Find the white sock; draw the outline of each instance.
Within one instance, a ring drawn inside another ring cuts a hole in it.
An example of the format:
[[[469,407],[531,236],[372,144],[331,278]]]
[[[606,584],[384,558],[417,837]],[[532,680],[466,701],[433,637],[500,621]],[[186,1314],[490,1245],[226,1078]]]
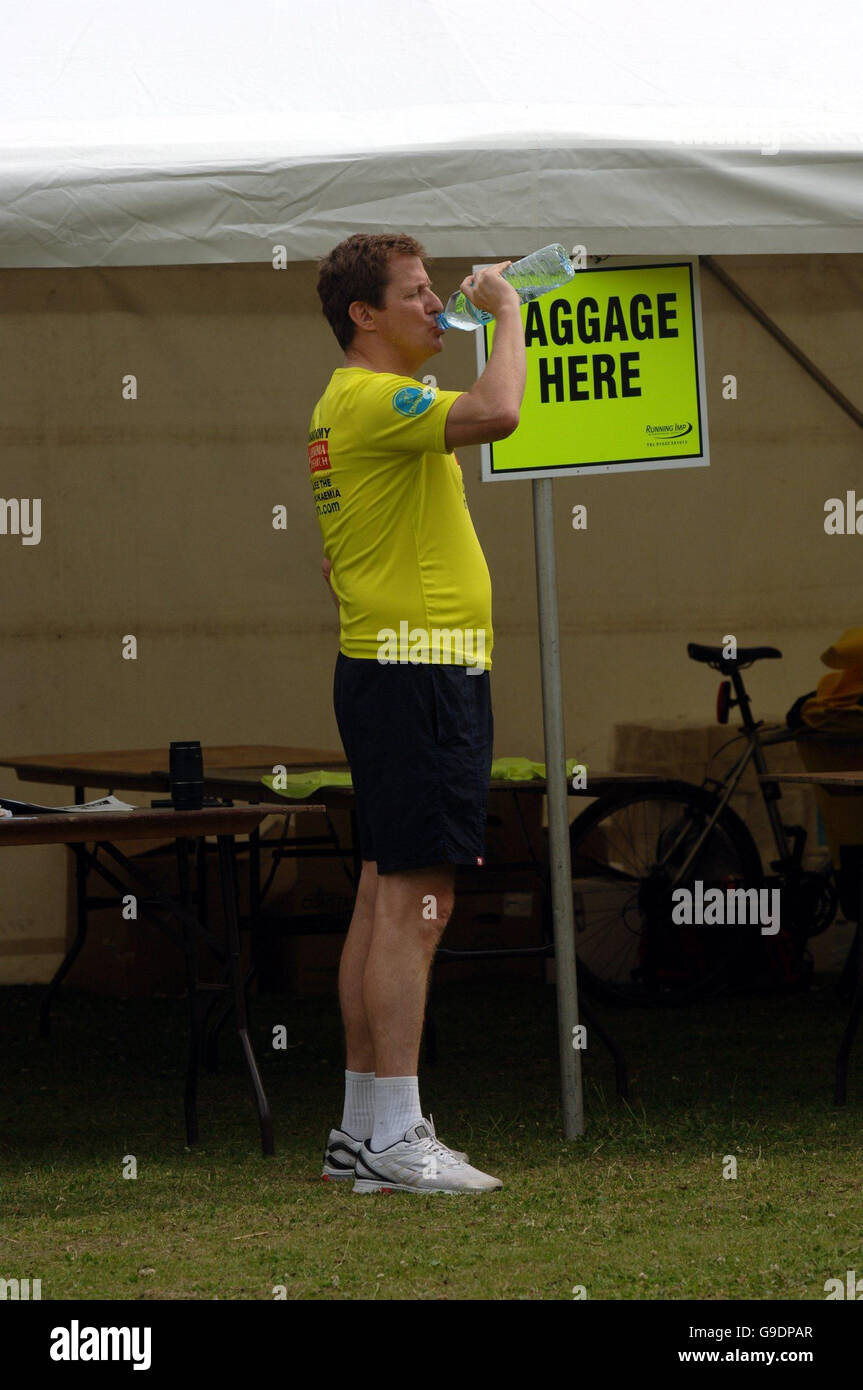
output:
[[[365,1141],[371,1137],[374,1127],[375,1105],[375,1073],[361,1073],[345,1070],[345,1096],[343,1114],[340,1128],[354,1138]]]
[[[370,1143],[372,1149],[379,1151],[402,1139],[406,1131],[423,1118],[419,1098],[418,1077],[376,1077],[374,1081],[374,1125]]]

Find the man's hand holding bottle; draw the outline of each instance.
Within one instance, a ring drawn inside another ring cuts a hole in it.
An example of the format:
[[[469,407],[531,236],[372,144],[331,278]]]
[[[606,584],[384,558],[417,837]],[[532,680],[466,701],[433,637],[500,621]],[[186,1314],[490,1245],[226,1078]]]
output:
[[[490,314],[497,319],[509,304],[519,311],[521,303],[520,296],[510,283],[502,278],[501,273],[514,263],[511,261],[506,261],[480,269],[464,278],[459,288],[477,308]]]

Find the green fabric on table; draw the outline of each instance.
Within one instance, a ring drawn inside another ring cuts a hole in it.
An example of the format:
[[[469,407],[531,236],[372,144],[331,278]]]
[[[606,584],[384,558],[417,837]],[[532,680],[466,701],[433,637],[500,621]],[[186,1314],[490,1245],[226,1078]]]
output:
[[[349,772],[319,770],[277,777],[273,774],[266,774],[260,779],[264,784],[277,793],[289,799],[308,800],[321,786],[352,788],[352,780]]]
[[[523,757],[512,757],[493,760],[490,779],[519,782],[546,778],[546,765]],[[577,766],[586,766],[573,757],[566,760],[567,779],[571,778]]]
[[[316,770],[278,777],[273,774],[266,774],[260,779],[266,786],[287,799],[306,800],[322,787],[352,787],[351,773],[347,772]],[[512,757],[493,760],[490,779],[517,782],[523,782],[545,778],[546,764],[532,761],[524,757]],[[571,778],[576,767],[581,765],[576,758],[566,759],[567,779]]]

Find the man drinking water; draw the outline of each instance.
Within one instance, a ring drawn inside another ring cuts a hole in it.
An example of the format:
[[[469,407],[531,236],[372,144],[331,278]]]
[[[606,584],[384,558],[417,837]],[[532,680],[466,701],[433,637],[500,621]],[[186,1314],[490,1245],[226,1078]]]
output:
[[[354,1180],[354,1191],[480,1192],[503,1186],[439,1141],[420,1104],[417,1070],[430,967],[453,906],[455,865],[482,865],[493,736],[490,677],[492,642],[490,574],[470,517],[456,447],[504,439],[517,428],[527,365],[518,293],[500,275],[510,261],[477,271],[460,286],[471,301],[496,319],[493,350],[483,373],[469,391],[444,391],[414,379],[423,362],[443,351],[443,333],[435,321],[443,306],[428,280],[425,249],[409,235],[355,235],[340,243],[319,265],[318,294],[344,356],[315,407],[309,429],[310,479],[323,540],[323,569],[340,611],[340,644],[334,675],[334,710],[354,786],[362,865],[355,906],[340,962],[339,993],[346,1043],[346,1090],[341,1124],[328,1135],[322,1177]],[[435,644],[434,633],[460,634],[460,643]],[[390,634],[404,636],[407,642],[391,646]]]

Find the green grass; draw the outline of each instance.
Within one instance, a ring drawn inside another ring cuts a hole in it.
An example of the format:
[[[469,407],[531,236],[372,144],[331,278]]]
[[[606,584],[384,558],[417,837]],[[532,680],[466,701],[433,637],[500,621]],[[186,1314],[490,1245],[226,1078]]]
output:
[[[531,980],[495,980],[438,987],[435,1000],[440,1052],[436,1066],[421,1064],[421,1093],[443,1139],[504,1180],[503,1192],[477,1197],[354,1196],[349,1187],[319,1182],[319,1158],[327,1131],[340,1117],[343,1064],[336,1001],[253,1000],[255,1042],[275,1117],[277,1155],[262,1159],[250,1090],[233,1036],[225,1034],[221,1071],[201,1079],[201,1141],[192,1153],[183,1142],[182,1099],[186,1014],[182,1000],[118,1002],[66,991],[60,998],[52,1038],[42,1041],[35,1030],[39,988],[3,989],[0,1046],[5,1079],[0,1107],[0,1276],[42,1278],[42,1299],[272,1299],[274,1285],[286,1285],[288,1299],[569,1299],[580,1284],[590,1299],[824,1299],[823,1281],[863,1267],[860,1166],[863,1143],[863,1033],[853,1055],[847,1108],[832,1105],[833,1062],[847,1013],[824,978],[807,994],[771,999],[717,999],[674,1012],[600,1011],[629,1057],[632,1091],[628,1104],[617,1100],[609,1057],[594,1043],[584,1057],[587,1134],[573,1143],[562,1140],[553,989]],[[287,1024],[289,1049],[274,1052],[268,1040],[275,1023]],[[122,1178],[124,1155],[137,1157],[138,1179]],[[737,1180],[722,1178],[725,1155],[737,1158]]]

